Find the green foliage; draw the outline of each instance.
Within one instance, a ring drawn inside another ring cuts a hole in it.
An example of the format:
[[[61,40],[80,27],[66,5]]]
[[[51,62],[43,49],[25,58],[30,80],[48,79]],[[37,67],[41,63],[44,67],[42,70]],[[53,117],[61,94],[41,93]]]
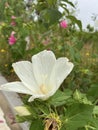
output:
[[[71,20],[73,24],[77,24],[81,31],[82,29],[82,25],[81,21],[76,18],[73,16],[70,15],[66,17]]]
[[[42,101],[37,99],[35,100],[31,103],[25,103],[27,104],[26,106],[30,112],[32,114],[29,116],[24,116],[20,117],[18,116],[17,120],[21,122],[25,121],[29,121],[31,123],[30,128],[31,129],[32,129],[36,128],[37,130],[41,129],[43,130],[45,126],[45,120],[48,119],[54,119],[58,120],[58,116],[60,117],[61,125],[61,130],[80,130],[85,129],[83,130],[89,129],[87,130],[92,129],[90,130],[94,129],[97,130],[98,125],[97,125],[98,107],[95,105],[94,105],[92,100],[88,99],[87,99],[86,95],[82,93],[77,90],[73,93],[70,89],[66,89],[63,91],[58,90],[55,94],[46,101]],[[53,116],[55,112],[56,116]],[[52,117],[50,116],[51,114],[52,116]]]
[[[86,94],[84,94],[80,92],[77,90],[76,90],[73,95],[73,97],[77,102],[85,104],[92,105],[91,101],[88,100]]]
[[[87,105],[76,103],[77,104],[72,104],[72,105],[68,107],[67,111],[65,113],[66,117],[65,115],[65,122],[63,127],[67,130],[73,130],[71,129],[75,130],[79,130],[77,129],[85,126],[92,120],[92,116],[93,106]]]
[[[61,0],[63,1],[75,8],[75,6],[71,1],[67,0]]]
[[[98,101],[98,92],[97,94],[98,88],[98,84],[92,84],[90,88],[87,93],[87,95],[90,99],[91,98],[92,101],[96,104]]]
[[[56,92],[56,93],[49,101],[50,104],[56,107],[66,104],[67,100],[70,98],[71,98],[72,91],[68,89],[64,92],[63,92],[59,90]]]
[[[58,23],[58,21],[61,17],[62,15],[57,9],[53,9],[49,8],[50,9],[46,9],[42,11],[41,10],[40,16],[41,14],[41,18],[43,22],[43,23],[47,25],[47,27],[54,24],[54,23]]]
[[[31,113],[31,116],[26,116],[20,117],[22,116],[17,115],[16,119],[20,122],[29,121],[30,123],[30,130],[43,130],[45,127],[45,121],[49,119],[55,119],[55,123],[62,121],[61,122],[60,130],[97,130],[98,128],[98,68],[98,31],[93,32],[93,29],[88,25],[88,32],[83,32],[81,21],[74,16],[70,13],[70,9],[67,8],[67,4],[68,5],[75,9],[75,5],[68,0],[38,0],[37,3],[26,3],[21,0],[18,1],[14,0],[3,0],[0,4],[0,10],[1,8],[0,15],[0,71],[4,74],[13,75],[13,71],[11,66],[13,62],[16,62],[20,60],[30,60],[31,56],[42,50],[46,49],[51,50],[55,53],[56,57],[69,57],[70,61],[74,63],[74,69],[68,78],[63,83],[58,91],[51,97],[46,101],[42,101],[37,99],[30,103],[27,102],[28,96],[23,96],[24,103],[28,108]],[[12,45],[9,44],[9,38],[13,30],[15,33],[16,43]],[[62,28],[59,21],[66,20],[67,24],[67,28]],[[59,6],[64,9],[63,14],[58,10]],[[15,19],[12,19],[12,15],[16,17]],[[78,26],[80,30],[77,30],[76,24]],[[24,40],[28,37],[28,41]],[[13,27],[12,22],[14,22],[14,26]],[[54,125],[50,123],[51,127]]]
[[[37,119],[33,121],[32,122],[32,123],[30,127],[30,130],[43,130],[44,128],[42,120]]]

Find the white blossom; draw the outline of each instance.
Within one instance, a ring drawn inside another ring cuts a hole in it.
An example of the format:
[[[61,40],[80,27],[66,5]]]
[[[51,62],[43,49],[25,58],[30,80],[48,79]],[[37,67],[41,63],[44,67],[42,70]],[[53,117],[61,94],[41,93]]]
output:
[[[32,62],[26,61],[20,61],[12,64],[14,70],[20,79],[21,81],[12,82],[1,85],[0,90],[11,91],[20,93],[27,94],[31,95],[28,101],[30,102],[34,100],[36,98],[43,99],[41,100],[46,100],[56,92],[66,77],[69,75],[73,68],[73,63],[69,62],[69,61],[66,57],[62,57],[57,59],[56,58],[53,52],[45,50],[33,56],[32,57]]]

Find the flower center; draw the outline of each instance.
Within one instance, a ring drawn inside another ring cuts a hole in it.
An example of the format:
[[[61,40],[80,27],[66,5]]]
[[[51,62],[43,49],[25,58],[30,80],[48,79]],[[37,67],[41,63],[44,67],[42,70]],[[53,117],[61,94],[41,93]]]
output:
[[[48,91],[47,90],[45,86],[45,85],[42,84],[40,87],[40,91],[44,94],[47,94]]]

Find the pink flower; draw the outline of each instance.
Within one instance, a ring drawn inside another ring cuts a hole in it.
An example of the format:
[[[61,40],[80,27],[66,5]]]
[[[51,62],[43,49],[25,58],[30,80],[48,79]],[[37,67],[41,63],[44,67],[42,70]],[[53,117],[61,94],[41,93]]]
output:
[[[10,36],[9,39],[9,45],[12,45],[16,43],[16,39],[14,35],[16,33],[13,31]]]
[[[63,28],[67,28],[67,24],[65,20],[62,20],[60,23],[60,27]]]
[[[15,16],[11,16],[12,21],[11,22],[11,26],[16,26],[16,22],[15,21],[16,17]]]
[[[11,16],[11,19],[16,19],[16,17],[15,16]]]
[[[12,26],[16,26],[16,22],[14,21],[12,21],[11,24]]]

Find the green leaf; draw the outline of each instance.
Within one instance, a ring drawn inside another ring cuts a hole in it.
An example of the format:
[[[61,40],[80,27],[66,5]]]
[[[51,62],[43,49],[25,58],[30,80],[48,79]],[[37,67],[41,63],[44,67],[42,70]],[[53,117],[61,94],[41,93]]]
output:
[[[16,117],[15,117],[17,122],[21,122],[20,123],[27,121],[31,121],[33,117],[31,116],[33,115],[27,116],[22,116],[16,115]]]
[[[65,113],[66,117],[65,118],[64,126],[62,126],[66,128],[66,130],[78,130],[78,128],[85,127],[83,126],[88,125],[88,122],[92,121],[92,117],[93,107],[94,106],[88,105],[77,103],[73,104],[72,105],[68,107],[67,111]]]
[[[41,12],[41,16],[43,23],[48,23],[46,24],[51,25],[58,22],[59,18],[60,19],[62,15],[57,9],[46,9],[42,11]]]
[[[39,111],[40,111],[44,114],[48,115],[50,112],[48,106],[47,107],[46,103],[43,102],[43,104],[41,101],[39,105],[37,102],[38,106]]]
[[[93,114],[94,114],[98,115],[98,106],[95,106],[93,110]]]
[[[91,101],[88,100],[86,96],[87,95],[80,92],[81,91],[76,90],[73,95],[73,98],[80,103],[92,105]]]
[[[70,1],[68,0],[61,0],[63,1],[75,8],[74,4]]]
[[[76,55],[75,50],[73,47],[69,46],[69,51],[71,55],[71,57],[74,61],[75,59],[75,53]]]
[[[97,99],[98,97],[98,84],[94,84],[90,86],[92,87],[88,90],[87,95],[88,96],[93,97],[91,98]]]
[[[65,92],[63,92],[59,90],[55,93],[56,94],[52,96],[49,100],[49,102],[51,105],[58,106],[64,105],[69,98],[70,98],[72,93],[70,92],[72,91],[67,89]]]
[[[75,44],[75,48],[76,48],[80,51],[83,47],[84,45],[82,41],[77,41],[76,46]]]
[[[29,130],[44,130],[44,126],[42,120],[41,119],[37,119],[33,121],[32,122]]]
[[[57,1],[58,0],[46,0],[50,6],[56,5]]]
[[[94,119],[93,120],[93,125],[95,126],[95,130],[98,130],[98,117]]]
[[[67,9],[67,5],[64,3],[60,3],[60,5],[67,13],[68,14],[69,14],[69,10]]]
[[[70,19],[72,23],[77,24],[80,29],[81,31],[82,29],[82,24],[80,20],[79,20],[75,17],[71,15],[68,15],[67,18]]]

